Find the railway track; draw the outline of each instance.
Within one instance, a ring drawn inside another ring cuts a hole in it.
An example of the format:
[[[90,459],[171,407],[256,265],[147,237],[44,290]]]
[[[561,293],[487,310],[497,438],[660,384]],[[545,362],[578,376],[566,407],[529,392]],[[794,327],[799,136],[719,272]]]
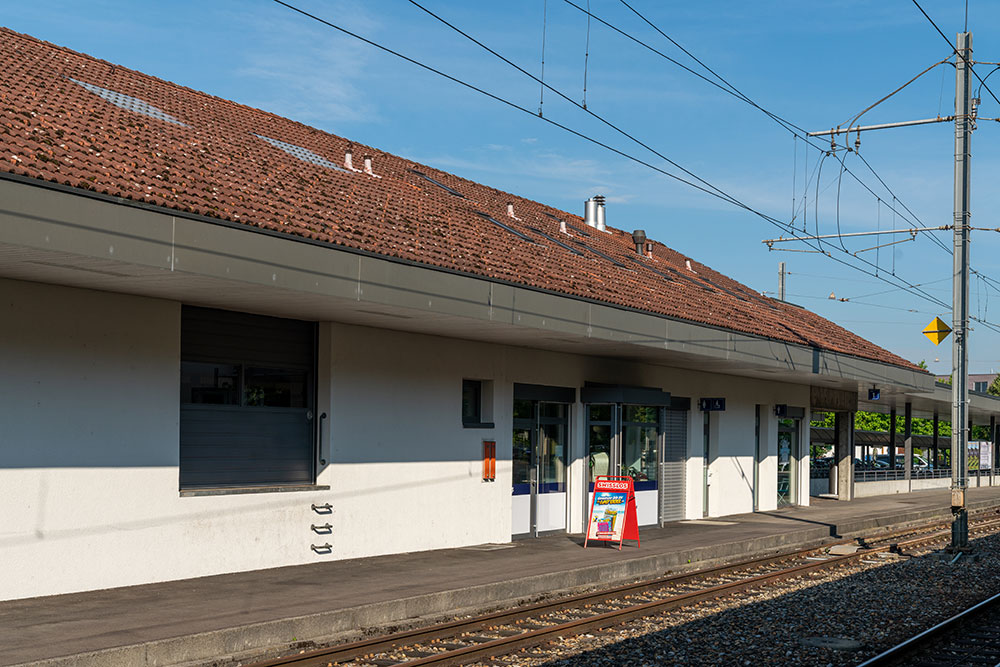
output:
[[[1000,622],[1000,593],[973,606],[863,663],[858,667],[886,667],[897,666],[918,667],[965,667],[971,665],[1000,665],[1000,636],[995,629]]]
[[[832,545],[780,554],[759,559],[640,582],[455,621],[305,652],[255,663],[247,667],[326,667],[331,666],[374,667],[434,665],[457,665],[504,656],[563,637],[609,628],[634,619],[705,601],[765,587],[889,552],[906,553],[929,549],[950,539],[950,524],[936,522],[927,526],[910,528],[837,544],[859,544],[858,552],[839,555],[825,553]],[[974,520],[970,525],[970,535],[981,535],[1000,531],[1000,518]]]

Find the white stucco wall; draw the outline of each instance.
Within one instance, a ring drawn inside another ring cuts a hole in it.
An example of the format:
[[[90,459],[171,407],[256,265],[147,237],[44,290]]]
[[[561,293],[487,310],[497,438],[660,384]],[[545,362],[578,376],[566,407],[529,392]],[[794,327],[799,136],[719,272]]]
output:
[[[326,502],[321,492],[192,497],[178,496],[178,430],[180,305],[171,302],[0,279],[0,483],[0,600],[78,591],[315,561],[311,549],[311,502]]]
[[[319,481],[332,487],[335,555],[343,558],[510,540],[512,388],[503,376],[504,354],[485,355],[481,344],[401,334],[385,330],[334,324],[330,325],[330,405],[321,408],[330,414],[330,465]],[[464,428],[461,421],[462,379],[479,379],[493,382],[493,429]],[[497,440],[497,482],[483,482],[482,440]]]
[[[581,388],[586,381],[656,387],[691,399],[685,514],[689,519],[702,517],[702,413],[696,408],[699,397],[727,397],[727,410],[713,414],[711,516],[748,512],[753,508],[754,408],[761,403],[760,510],[774,508],[776,424],[773,404],[808,405],[808,387],[619,361],[332,323],[320,325],[318,413],[327,413],[320,434],[322,467],[316,482],[331,490],[182,497],[178,489],[179,421],[180,303],[14,281],[0,280],[0,495],[5,511],[0,516],[0,600],[380,554],[507,541],[511,534],[511,463],[512,395],[514,382]],[[571,411],[567,527],[582,532],[586,518],[586,433],[583,407],[578,403]],[[491,382],[493,429],[463,429],[460,410],[462,378]],[[497,440],[497,481],[482,481],[482,439]],[[332,535],[317,535],[309,526],[331,521]],[[330,502],[333,514],[319,516],[310,505]],[[309,545],[328,543],[334,548],[327,555],[314,552]],[[646,498],[640,514],[656,518]],[[805,489],[807,468],[799,469]]]

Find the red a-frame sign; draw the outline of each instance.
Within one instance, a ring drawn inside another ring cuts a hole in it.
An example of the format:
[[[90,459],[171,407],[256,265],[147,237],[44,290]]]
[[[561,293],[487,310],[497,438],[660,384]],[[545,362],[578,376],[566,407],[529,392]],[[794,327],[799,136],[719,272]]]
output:
[[[594,485],[593,497],[584,545],[586,547],[589,540],[618,542],[620,551],[624,539],[635,540],[638,548],[639,543],[634,486],[633,479],[627,476],[597,476]]]

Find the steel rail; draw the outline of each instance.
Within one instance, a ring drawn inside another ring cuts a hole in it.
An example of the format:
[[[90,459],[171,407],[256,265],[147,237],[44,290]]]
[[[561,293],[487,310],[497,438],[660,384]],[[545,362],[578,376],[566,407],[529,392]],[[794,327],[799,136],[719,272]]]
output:
[[[694,603],[735,594],[747,590],[797,577],[806,573],[829,569],[877,553],[915,547],[946,537],[950,537],[949,529],[903,542],[858,551],[854,553],[796,566],[780,571],[677,595],[665,599],[645,603],[527,632],[513,637],[506,637],[487,642],[401,663],[409,667],[428,665],[459,665],[483,658],[493,658],[519,649],[544,643],[552,638],[576,634],[619,624],[626,621],[647,616]],[[1000,527],[1000,520],[986,523]]]
[[[829,546],[853,542],[850,540],[826,544],[751,560],[654,579],[572,596],[484,615],[391,634],[291,656],[253,663],[246,667],[275,667],[287,665],[307,664],[317,658],[323,658],[329,662],[341,662],[367,654],[382,652],[410,644],[453,636],[464,631],[480,630],[489,626],[515,622],[526,617],[566,610],[663,587],[683,585],[695,580],[722,576],[741,570],[763,567],[783,561],[807,556]]]
[[[864,548],[853,554],[837,556],[679,594],[557,624],[413,659],[401,659],[398,664],[411,666],[459,664],[510,653],[519,649],[544,643],[553,637],[572,635],[706,600],[717,598],[847,563],[875,553],[913,548],[950,536],[950,529],[940,530],[899,542],[892,542],[896,537],[951,524],[943,519],[928,524],[913,526],[869,537],[841,541],[746,561],[636,583],[493,613],[470,619],[454,621],[254,663],[247,667],[322,666],[352,661],[369,662],[368,657],[439,639],[450,638],[461,640],[461,634],[501,625],[513,625],[524,620],[614,600],[652,590],[685,585],[700,579],[711,579],[741,571],[764,567],[784,561],[800,559],[837,544],[890,542],[882,546]],[[1000,526],[998,519],[976,523],[976,530]]]
[[[902,660],[924,649],[941,636],[957,628],[975,616],[1000,606],[1000,594],[996,594],[951,617],[891,648],[859,665],[857,667],[884,667],[897,664]]]

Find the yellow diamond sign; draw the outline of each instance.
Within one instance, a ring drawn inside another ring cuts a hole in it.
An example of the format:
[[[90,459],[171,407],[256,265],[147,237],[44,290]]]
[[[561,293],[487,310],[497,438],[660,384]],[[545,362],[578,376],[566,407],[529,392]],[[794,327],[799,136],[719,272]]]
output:
[[[922,333],[936,345],[943,341],[951,332],[952,330],[946,323],[936,316],[924,329]]]

